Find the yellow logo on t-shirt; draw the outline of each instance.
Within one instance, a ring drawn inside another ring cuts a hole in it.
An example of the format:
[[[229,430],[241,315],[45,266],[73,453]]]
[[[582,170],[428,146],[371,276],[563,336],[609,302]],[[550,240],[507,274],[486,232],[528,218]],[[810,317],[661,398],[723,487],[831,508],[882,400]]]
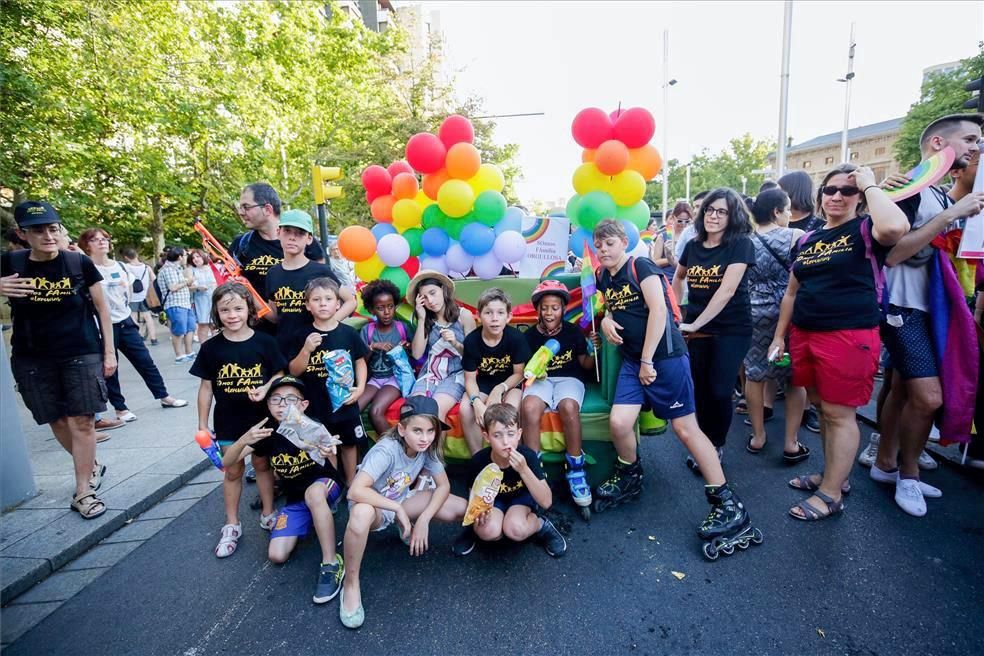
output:
[[[279,313],[300,313],[303,309],[305,300],[303,291],[296,291],[284,285],[275,291],[273,298]]]
[[[44,277],[37,277],[33,279],[35,288],[35,293],[28,299],[32,302],[37,303],[45,303],[58,302],[65,298],[74,294],[75,290],[69,277],[65,277],[57,280],[50,280]]]
[[[639,299],[639,295],[631,289],[630,285],[627,282],[620,290],[611,289],[603,293],[604,294],[607,307],[612,311],[624,310]]]
[[[263,384],[262,363],[248,368],[235,363],[225,363],[219,369],[215,383],[217,388],[227,394],[244,393]]]
[[[819,240],[808,248],[801,251],[797,256],[797,262],[803,266],[813,266],[825,262],[829,262],[834,255],[846,252],[853,250],[853,244],[851,240],[851,235],[845,235],[834,241],[829,243]]]
[[[484,356],[478,366],[478,371],[485,375],[491,376],[508,370],[512,365],[511,355],[506,355],[502,357]]]
[[[327,369],[324,363],[325,357],[332,349],[321,349],[316,351],[310,356],[308,365],[305,372],[309,374],[315,374],[322,379],[326,379],[328,375]]]
[[[569,349],[554,356],[547,364],[547,372],[556,371],[571,363],[573,360],[573,349]]]
[[[255,258],[245,265],[244,270],[249,271],[259,271],[261,270],[265,272],[271,267],[281,263],[282,259],[269,255],[263,255]]]
[[[272,457],[270,461],[271,466],[278,475],[282,478],[293,478],[299,475],[301,471],[314,464],[307,451],[301,450],[296,454],[282,453]]]
[[[690,288],[694,289],[709,290],[715,286],[719,286],[723,276],[721,269],[721,265],[719,264],[710,267],[706,267],[699,265],[693,265],[687,268],[687,283]]]

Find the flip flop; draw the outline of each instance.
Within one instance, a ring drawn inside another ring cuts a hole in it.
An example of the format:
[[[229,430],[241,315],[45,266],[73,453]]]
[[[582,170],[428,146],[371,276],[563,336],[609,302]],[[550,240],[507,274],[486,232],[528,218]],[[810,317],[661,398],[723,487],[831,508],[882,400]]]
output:
[[[798,449],[796,453],[791,454],[784,451],[782,457],[784,464],[791,465],[800,462],[808,458],[810,454],[810,449],[801,443],[797,443],[797,447]]]
[[[789,509],[789,515],[795,519],[808,522],[817,521],[828,518],[836,514],[841,513],[844,509],[843,499],[839,500],[835,500],[819,490],[815,490],[814,495],[827,505],[827,513],[822,513],[809,503],[807,498]],[[793,512],[797,508],[803,512],[802,516]]]
[[[753,447],[751,443],[754,438],[754,435],[750,434],[747,441],[746,445],[746,449],[749,453],[757,455],[763,450],[765,445],[759,448]]]

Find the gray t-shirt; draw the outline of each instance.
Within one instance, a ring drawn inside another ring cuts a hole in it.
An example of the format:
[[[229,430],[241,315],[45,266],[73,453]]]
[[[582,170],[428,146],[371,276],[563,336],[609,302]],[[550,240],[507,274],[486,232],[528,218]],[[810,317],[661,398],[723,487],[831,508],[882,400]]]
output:
[[[693,224],[689,224],[682,232],[675,247],[675,255],[678,261],[681,258],[683,251],[686,246],[696,235],[696,231]]]
[[[885,268],[886,287],[890,303],[895,306],[920,310],[924,312],[929,312],[929,272],[928,261],[920,266],[913,266],[903,263]],[[914,217],[910,215],[911,229],[916,230],[930,221],[946,209],[949,203],[944,192],[934,186],[921,191],[918,197],[918,207],[915,212]],[[906,210],[906,201],[900,201],[900,207]]]
[[[407,456],[404,448],[397,439],[383,438],[369,450],[358,469],[373,478],[373,488],[387,499],[402,502],[409,492],[410,486],[424,468],[433,475],[444,472],[444,465],[434,457],[426,453],[420,453],[412,458]]]

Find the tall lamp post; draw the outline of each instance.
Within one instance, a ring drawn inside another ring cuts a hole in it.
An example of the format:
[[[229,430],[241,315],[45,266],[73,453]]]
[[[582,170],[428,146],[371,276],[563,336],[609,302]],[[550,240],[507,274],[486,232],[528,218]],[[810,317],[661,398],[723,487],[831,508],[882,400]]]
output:
[[[667,128],[669,88],[677,83],[677,79],[670,79],[668,59],[669,53],[669,41],[668,30],[663,31],[663,41],[664,49],[663,56],[663,118],[661,127],[663,135],[663,148],[662,155],[663,159],[662,176],[663,180],[662,197],[662,214],[664,222],[668,211],[669,158],[668,153],[668,138],[669,132]]]
[[[848,71],[844,78],[840,78],[836,81],[845,83],[845,99],[844,124],[841,136],[841,162],[849,162],[849,157],[848,138],[850,109],[852,82],[855,76],[853,69],[854,64],[855,46],[855,23],[851,22],[851,26],[848,57]]]

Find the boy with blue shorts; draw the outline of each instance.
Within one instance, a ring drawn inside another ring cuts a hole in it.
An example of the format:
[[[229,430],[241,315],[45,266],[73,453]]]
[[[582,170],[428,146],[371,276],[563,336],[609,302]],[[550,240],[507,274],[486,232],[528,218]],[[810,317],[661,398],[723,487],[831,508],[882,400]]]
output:
[[[605,295],[606,315],[601,322],[601,330],[607,339],[618,346],[623,359],[617,381],[610,422],[613,443],[618,455],[613,475],[596,489],[596,512],[638,496],[642,490],[642,468],[638,457],[635,425],[643,403],[649,406],[655,415],[670,421],[673,430],[698,464],[705,479],[705,495],[713,508],[697,531],[703,539],[734,535],[749,526],[749,517],[737,495],[725,479],[717,452],[696,421],[693,385],[685,343],[673,319],[665,279],[657,266],[647,258],[633,258],[626,255],[628,239],[622,223],[605,219],[594,229],[593,238],[601,268],[596,272],[598,290]]]

